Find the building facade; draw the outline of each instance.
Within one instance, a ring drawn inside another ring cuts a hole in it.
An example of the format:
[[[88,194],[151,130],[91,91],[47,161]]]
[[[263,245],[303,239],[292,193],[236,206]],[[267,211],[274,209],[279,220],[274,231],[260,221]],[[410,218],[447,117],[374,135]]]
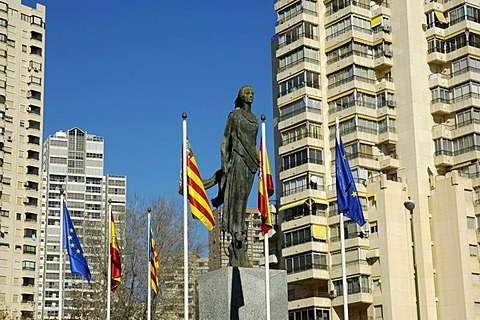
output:
[[[45,6],[38,4],[33,8],[23,5],[20,0],[0,1],[0,314],[16,319],[33,319],[37,292],[38,263],[41,189],[41,152],[44,108],[43,107],[45,19]]]
[[[92,274],[92,280],[90,284],[81,276],[71,274],[68,256],[64,251],[64,318],[74,317],[93,318],[94,311],[91,302],[94,296],[100,304],[106,294],[106,262],[108,243],[108,227],[107,223],[108,199],[112,200],[112,211],[114,215],[118,239],[122,239],[124,227],[126,207],[126,177],[104,175],[104,141],[102,137],[86,133],[77,127],[65,132],[60,131],[48,137],[44,145],[44,165],[41,222],[38,297],[37,319],[56,319],[58,315],[59,291],[60,278],[59,271],[61,200],[61,189],[65,192],[67,206]],[[100,310],[106,310],[106,303]]]
[[[339,127],[359,193],[367,224],[361,228],[348,218],[345,223],[349,319],[480,319],[480,272],[477,231],[480,212],[480,153],[480,12],[479,1],[441,0],[421,1],[385,0],[278,0],[273,4],[278,16],[272,48],[277,198],[282,244],[279,251],[280,267],[288,270],[289,320],[310,319],[343,319],[343,307],[339,230],[339,216],[336,203],[334,153],[335,141],[335,120],[339,119]],[[416,203],[411,212],[402,204],[409,198]]]
[[[229,261],[229,257],[227,256],[228,248],[231,239],[231,235],[227,233],[224,236],[220,230],[222,209],[217,209],[213,211],[216,223],[213,229],[208,233],[209,239],[209,270],[211,271],[228,266]],[[257,208],[247,208],[245,221],[247,228],[247,239],[248,243],[247,252],[248,256],[253,267],[259,267],[264,264],[264,250],[263,237],[261,233],[261,217]]]

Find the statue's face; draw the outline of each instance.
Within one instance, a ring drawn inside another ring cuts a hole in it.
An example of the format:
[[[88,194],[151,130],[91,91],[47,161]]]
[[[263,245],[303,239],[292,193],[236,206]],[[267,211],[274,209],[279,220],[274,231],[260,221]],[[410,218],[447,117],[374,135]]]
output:
[[[242,93],[241,97],[244,101],[248,103],[252,103],[254,99],[254,93],[252,88],[251,88],[248,87],[243,90],[242,89]]]

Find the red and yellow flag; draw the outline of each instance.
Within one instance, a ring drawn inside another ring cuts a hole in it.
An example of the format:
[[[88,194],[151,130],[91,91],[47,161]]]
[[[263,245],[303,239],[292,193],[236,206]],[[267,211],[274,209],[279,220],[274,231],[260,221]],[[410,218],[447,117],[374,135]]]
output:
[[[198,219],[210,230],[212,230],[215,224],[214,217],[208,201],[206,193],[199,171],[191,146],[187,139],[187,165],[186,163],[187,172],[188,199],[190,203],[190,210],[193,216]],[[183,194],[183,184],[182,186],[183,179],[180,180],[179,193]]]
[[[110,216],[111,217],[110,224],[110,244],[111,266],[111,288],[112,292],[115,292],[118,285],[122,283],[121,276],[121,260],[119,248],[116,233],[113,214],[111,211]]]
[[[158,256],[156,250],[152,227],[150,225],[150,234],[149,255],[150,275],[151,287],[155,294],[158,294],[160,290],[159,285],[159,278],[158,273],[159,267]]]
[[[268,157],[268,154],[265,149],[265,163],[263,163],[263,150],[262,145],[263,141],[261,141],[260,146],[260,166],[259,175],[258,198],[258,209],[261,215],[262,219],[262,235],[265,235],[272,227],[270,207],[269,202],[269,197],[273,196],[274,190],[273,181],[272,179]]]

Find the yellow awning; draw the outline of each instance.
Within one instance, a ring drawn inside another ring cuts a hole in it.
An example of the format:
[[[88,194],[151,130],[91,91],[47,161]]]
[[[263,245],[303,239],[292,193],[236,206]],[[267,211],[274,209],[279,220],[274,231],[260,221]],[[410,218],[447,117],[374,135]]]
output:
[[[320,225],[313,225],[313,229],[312,232],[313,238],[320,240],[326,240],[327,238],[327,233],[326,226]]]
[[[443,13],[439,11],[435,10],[434,11],[435,15],[440,22],[446,24],[448,23]]]
[[[349,38],[345,40],[332,46],[325,49],[326,54],[327,53],[334,50],[335,49],[348,43],[351,42],[351,38]]]
[[[451,170],[457,169],[468,165],[472,164],[472,161],[469,161],[465,162],[452,166]]]
[[[336,100],[340,98],[348,95],[354,92],[354,89],[352,89],[347,91],[336,95],[327,99],[327,102],[330,102]]]
[[[445,38],[445,40],[455,37],[461,34],[463,34],[467,31],[465,29],[461,29],[463,30],[460,30],[452,34],[447,35]]]
[[[303,96],[300,96],[300,97],[293,99],[282,104],[278,105],[278,108],[280,108],[284,106],[292,103],[298,100],[304,99],[303,98]]]
[[[381,15],[376,17],[371,20],[371,26],[372,28],[381,24],[382,20],[382,16]]]
[[[357,92],[358,92],[374,96],[376,95],[376,93],[371,91],[366,90],[358,88],[357,87]]]
[[[358,114],[358,117],[363,119],[366,120],[374,121],[378,121],[378,119],[374,117],[368,116],[366,115]]]
[[[303,199],[292,202],[284,205],[279,208],[279,211],[282,211],[291,208],[301,205],[303,205],[308,198],[303,198]],[[319,203],[328,205],[328,201],[324,199],[316,198],[309,198],[312,199],[315,203]]]

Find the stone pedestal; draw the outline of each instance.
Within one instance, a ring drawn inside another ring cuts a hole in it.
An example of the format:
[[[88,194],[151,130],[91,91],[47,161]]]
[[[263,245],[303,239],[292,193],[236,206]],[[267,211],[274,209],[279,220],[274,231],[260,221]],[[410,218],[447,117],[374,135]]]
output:
[[[198,293],[197,310],[198,320],[262,320],[266,319],[265,294],[265,269],[253,268],[227,267],[200,275],[198,278]],[[270,296],[271,320],[288,320],[287,280],[287,275],[285,270],[270,270]]]

